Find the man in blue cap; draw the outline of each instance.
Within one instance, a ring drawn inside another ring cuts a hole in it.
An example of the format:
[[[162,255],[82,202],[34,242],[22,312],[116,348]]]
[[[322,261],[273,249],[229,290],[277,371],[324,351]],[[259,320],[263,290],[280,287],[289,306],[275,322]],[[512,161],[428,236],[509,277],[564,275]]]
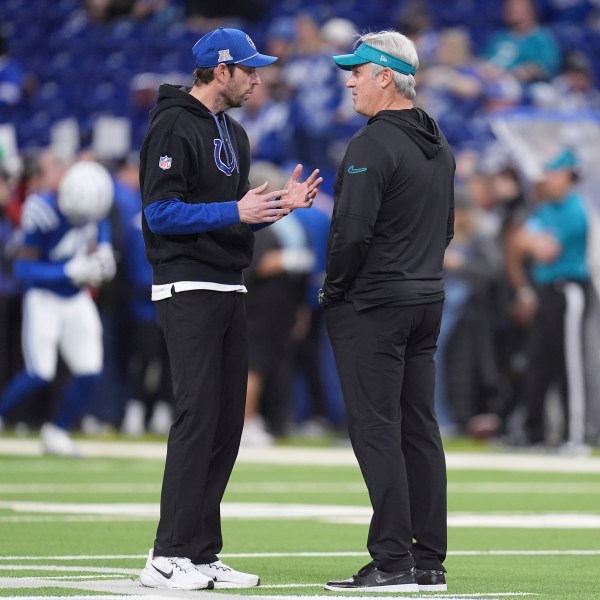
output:
[[[161,499],[160,519],[154,544],[140,578],[142,585],[155,588],[208,589],[215,587],[253,587],[259,584],[258,576],[237,571],[218,560],[222,545],[220,504],[238,452],[243,425],[248,368],[243,270],[250,265],[254,241],[253,230],[277,221],[296,208],[310,207],[322,180],[316,170],[301,184],[302,165],[298,165],[282,190],[267,192],[268,182],[249,190],[250,148],[245,130],[225,113],[227,109],[242,106],[261,81],[256,69],[273,63],[277,58],[259,53],[250,37],[241,30],[220,28],[203,36],[193,48],[196,65],[194,86],[190,89],[162,85],[141,152],[140,172],[143,206],[143,232],[147,256],[153,268],[152,295],[169,352],[174,396],[174,422],[169,435]]]
[[[334,191],[335,202],[328,245],[325,281],[320,296],[345,400],[350,438],[374,507],[367,543],[372,560],[349,579],[332,581],[325,586],[328,590],[352,592],[407,592],[445,590],[446,522],[446,468],[438,423],[434,410],[434,356],[444,300],[443,258],[454,231],[453,179],[455,167],[453,155],[444,136],[433,119],[412,104],[418,59],[414,43],[395,30],[362,35],[355,53],[333,57],[338,66],[352,73],[345,86],[351,90],[355,111],[371,120],[352,138],[337,173]]]

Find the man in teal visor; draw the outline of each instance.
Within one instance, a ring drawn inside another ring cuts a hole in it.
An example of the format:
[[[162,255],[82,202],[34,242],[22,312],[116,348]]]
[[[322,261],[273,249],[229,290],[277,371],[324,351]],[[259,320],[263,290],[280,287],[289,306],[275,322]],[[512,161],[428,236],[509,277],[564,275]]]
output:
[[[345,86],[351,94],[354,111],[370,119],[351,139],[336,174],[333,212],[327,251],[325,280],[319,295],[343,393],[350,440],[366,484],[374,513],[366,541],[371,560],[348,579],[330,580],[324,588],[337,592],[411,592],[447,591],[445,562],[447,543],[446,474],[444,453],[434,407],[435,353],[444,299],[443,260],[454,231],[454,158],[445,136],[433,118],[412,103],[416,95],[414,76],[420,62],[413,42],[397,31],[361,34],[354,53],[332,57],[337,65],[350,73]]]

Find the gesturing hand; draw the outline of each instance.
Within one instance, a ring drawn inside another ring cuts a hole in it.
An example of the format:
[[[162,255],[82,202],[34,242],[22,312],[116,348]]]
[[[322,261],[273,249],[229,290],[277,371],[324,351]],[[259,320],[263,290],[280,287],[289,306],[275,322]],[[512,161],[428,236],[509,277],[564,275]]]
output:
[[[303,168],[299,163],[295,168],[292,174],[285,185],[286,189],[289,193],[288,199],[290,200],[292,209],[301,208],[310,208],[317,194],[318,188],[323,181],[323,177],[318,177],[319,169],[315,169],[309,177],[302,183],[299,182]]]
[[[238,201],[238,211],[241,222],[250,224],[269,223],[277,221],[289,213],[292,207],[291,202],[287,197],[289,192],[285,189],[264,193],[269,183],[267,182],[258,187],[250,190]]]

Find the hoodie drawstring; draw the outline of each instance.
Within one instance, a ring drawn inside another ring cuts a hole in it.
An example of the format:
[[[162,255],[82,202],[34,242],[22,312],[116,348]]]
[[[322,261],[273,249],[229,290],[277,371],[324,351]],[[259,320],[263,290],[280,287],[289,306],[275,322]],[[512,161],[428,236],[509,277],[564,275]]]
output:
[[[225,153],[226,160],[228,165],[235,165],[235,169],[239,174],[239,169],[236,156],[233,147],[231,143],[225,115],[223,115],[223,128],[217,115],[210,113],[216,124],[219,134],[219,136],[222,142]]]

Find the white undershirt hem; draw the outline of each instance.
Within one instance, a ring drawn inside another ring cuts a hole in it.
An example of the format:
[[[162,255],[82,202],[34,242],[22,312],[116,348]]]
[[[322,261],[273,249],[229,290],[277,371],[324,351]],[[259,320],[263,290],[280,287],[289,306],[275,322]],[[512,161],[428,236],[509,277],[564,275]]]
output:
[[[180,292],[194,290],[207,290],[223,292],[230,292],[247,293],[247,289],[244,285],[238,284],[233,285],[210,282],[186,281],[177,281],[179,282],[157,285],[152,285],[151,298],[152,301],[157,301],[172,297],[173,287],[176,292]]]

